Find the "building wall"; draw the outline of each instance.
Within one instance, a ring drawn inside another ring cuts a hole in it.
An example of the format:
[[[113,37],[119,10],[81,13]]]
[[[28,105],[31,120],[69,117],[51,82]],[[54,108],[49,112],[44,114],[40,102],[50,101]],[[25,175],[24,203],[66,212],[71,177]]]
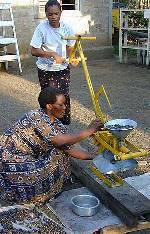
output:
[[[112,26],[112,18],[111,14],[112,6],[112,1],[110,0],[89,0],[91,1],[86,0],[82,0],[81,3],[81,11],[83,16],[90,16],[90,18],[88,22],[89,26],[89,34],[97,37],[97,46],[106,45],[111,45]]]
[[[111,46],[111,14],[112,0],[81,0],[80,5],[80,11],[63,11],[62,15],[62,19],[70,23],[78,34],[92,36],[96,36],[97,40],[92,42],[85,42],[84,45],[87,49],[90,43],[90,48],[94,48],[104,46]],[[19,45],[20,53],[22,57],[26,57],[30,55],[30,46],[29,46],[32,35],[36,26],[42,19],[38,19],[38,5],[37,7],[38,0],[14,0],[12,2],[14,19],[15,23],[17,36]],[[0,4],[3,0],[0,0]]]

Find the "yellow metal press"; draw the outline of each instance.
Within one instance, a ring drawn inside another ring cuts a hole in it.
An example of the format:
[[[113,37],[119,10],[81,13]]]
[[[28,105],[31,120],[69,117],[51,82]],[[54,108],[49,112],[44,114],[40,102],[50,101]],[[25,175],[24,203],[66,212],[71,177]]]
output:
[[[104,130],[98,132],[94,134],[93,138],[94,144],[98,147],[99,151],[99,155],[95,158],[90,166],[90,168],[95,175],[99,178],[107,185],[110,187],[117,186],[123,184],[123,180],[118,176],[117,177],[116,172],[120,171],[124,171],[136,167],[138,163],[134,158],[140,157],[149,155],[147,154],[149,153],[144,150],[139,149],[128,141],[127,142],[126,138],[130,131],[134,129],[137,125],[135,121],[128,119],[118,119],[107,121],[107,116],[103,113],[99,103],[99,99],[101,95],[105,95],[108,104],[111,109],[111,105],[103,85],[95,92],[94,91],[89,73],[86,62],[87,58],[85,58],[81,44],[81,41],[86,40],[96,40],[96,37],[86,37],[79,36],[75,37],[65,37],[62,39],[69,40],[74,40],[76,41],[71,55],[69,61],[75,60],[75,56],[76,52],[78,52],[79,56],[76,60],[81,61],[85,77],[89,90],[93,105],[96,117],[100,119],[104,124]]]

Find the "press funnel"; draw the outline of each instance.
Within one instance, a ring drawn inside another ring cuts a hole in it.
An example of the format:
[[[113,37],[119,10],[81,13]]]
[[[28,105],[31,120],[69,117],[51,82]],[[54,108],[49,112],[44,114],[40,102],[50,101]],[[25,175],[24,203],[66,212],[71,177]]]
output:
[[[130,119],[113,119],[115,120],[111,120],[105,123],[104,126],[107,129],[120,141],[124,140],[129,134],[133,129],[137,127],[137,123],[134,121]]]

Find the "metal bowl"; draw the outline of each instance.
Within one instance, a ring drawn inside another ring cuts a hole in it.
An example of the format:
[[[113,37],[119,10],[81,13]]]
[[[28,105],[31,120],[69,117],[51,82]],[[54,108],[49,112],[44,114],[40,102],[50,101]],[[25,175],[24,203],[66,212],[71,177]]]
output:
[[[72,197],[71,201],[71,205],[72,211],[76,214],[80,216],[92,216],[96,214],[98,210],[99,204],[100,203],[98,198],[94,196],[90,195],[78,195],[73,197]]]
[[[135,128],[137,127],[137,123],[134,121],[130,119],[113,119],[115,120],[111,120],[105,123],[104,126],[106,128],[116,137],[120,140],[121,140],[125,139],[130,132]]]

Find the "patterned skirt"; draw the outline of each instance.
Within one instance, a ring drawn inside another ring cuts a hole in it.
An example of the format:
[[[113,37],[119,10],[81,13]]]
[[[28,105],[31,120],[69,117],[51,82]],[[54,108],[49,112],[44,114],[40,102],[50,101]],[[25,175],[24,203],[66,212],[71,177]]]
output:
[[[38,75],[39,81],[41,88],[42,89],[46,87],[51,86],[57,88],[59,88],[64,93],[66,100],[66,107],[65,114],[62,120],[60,121],[65,125],[69,125],[70,123],[70,99],[69,95],[70,77],[70,70],[69,65],[66,69],[59,71],[46,71],[38,69]]]
[[[36,204],[37,203],[41,203],[45,202],[50,199],[52,199],[62,191],[63,184],[70,178],[70,164],[69,157],[60,153],[59,155],[56,155],[52,158],[45,157],[45,158],[33,161],[19,162],[0,162],[0,195],[1,199],[8,202],[12,204],[16,203],[19,204],[31,202]]]

